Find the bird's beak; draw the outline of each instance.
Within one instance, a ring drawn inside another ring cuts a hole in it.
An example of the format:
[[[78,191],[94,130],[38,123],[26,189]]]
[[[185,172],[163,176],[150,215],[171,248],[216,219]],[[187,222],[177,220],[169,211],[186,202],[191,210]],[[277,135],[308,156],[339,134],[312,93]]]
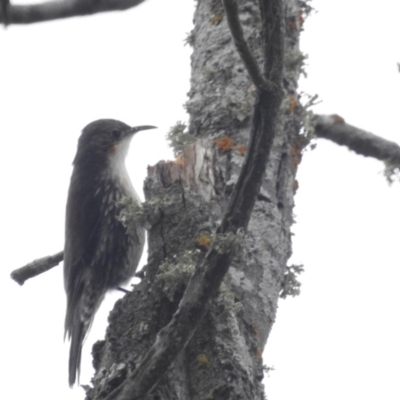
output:
[[[138,132],[139,131],[153,129],[158,129],[156,128],[158,127],[149,125],[146,125],[142,126],[132,127],[127,133],[127,135],[132,135]]]

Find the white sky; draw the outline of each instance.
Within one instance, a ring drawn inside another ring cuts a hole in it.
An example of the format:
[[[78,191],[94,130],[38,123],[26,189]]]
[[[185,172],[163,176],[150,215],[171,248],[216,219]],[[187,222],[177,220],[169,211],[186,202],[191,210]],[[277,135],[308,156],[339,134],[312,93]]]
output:
[[[193,0],[151,0],[129,11],[0,30],[1,55],[0,74],[0,129],[3,144],[0,162],[2,188],[0,233],[2,242],[0,280],[2,328],[0,332],[2,391],[10,400],[26,398],[55,399],[83,399],[80,388],[69,390],[67,383],[68,346],[62,341],[65,303],[61,268],[57,268],[20,286],[9,279],[10,271],[36,258],[55,253],[63,247],[64,211],[72,161],[80,131],[88,122],[98,118],[118,118],[132,125],[155,124],[160,130],[141,133],[134,139],[127,164],[136,188],[141,189],[147,166],[172,156],[164,141],[164,135],[176,121],[187,119],[182,107],[189,87],[189,49],[182,44],[191,27]],[[380,162],[359,156],[326,141],[319,141],[317,149],[305,155],[298,174],[300,188],[296,197],[293,262],[305,264],[301,297],[280,301],[278,316],[265,352],[266,364],[276,368],[265,382],[269,400],[287,400],[295,398],[311,400],[400,399],[400,325],[398,321],[399,289],[399,183],[389,187],[381,174],[383,167]],[[350,123],[399,143],[398,124],[400,77],[396,63],[400,60],[398,19],[400,4],[395,0],[376,2],[359,0],[315,1],[313,6],[320,11],[306,22],[301,49],[309,54],[308,79],[302,82],[302,90],[312,94],[318,93],[323,101],[314,111],[322,113],[338,113]],[[90,353],[92,343],[103,337],[108,313],[119,294],[110,296],[98,314],[84,350],[81,383],[87,383],[92,375]]]

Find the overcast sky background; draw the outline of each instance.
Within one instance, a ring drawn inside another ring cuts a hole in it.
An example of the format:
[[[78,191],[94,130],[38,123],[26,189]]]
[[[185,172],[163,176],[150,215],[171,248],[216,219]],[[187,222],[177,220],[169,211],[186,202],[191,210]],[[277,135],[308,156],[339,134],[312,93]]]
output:
[[[2,136],[1,177],[1,197],[0,344],[2,391],[9,400],[28,398],[53,399],[84,399],[80,388],[69,390],[67,383],[68,345],[63,343],[65,300],[61,266],[29,281],[21,288],[9,278],[10,272],[34,259],[58,252],[63,248],[65,206],[72,161],[80,131],[87,123],[99,118],[117,118],[131,125],[152,124],[160,129],[139,133],[133,142],[127,163],[135,188],[141,189],[147,166],[173,156],[165,143],[164,135],[176,121],[188,119],[182,107],[189,89],[190,49],[182,44],[191,27],[194,2],[190,0],[149,0],[142,5],[127,11],[26,26],[12,26],[5,30],[0,29],[1,62],[0,67],[0,131]],[[292,262],[305,264],[301,297],[280,301],[277,320],[264,353],[265,363],[276,368],[265,381],[268,400],[305,399],[309,400],[400,399],[400,391],[399,257],[400,185],[388,186],[382,174],[383,163],[359,156],[322,139],[316,149],[305,154],[298,176],[300,186],[296,199]],[[323,102],[315,108],[314,112],[341,115],[347,122],[399,143],[399,111],[400,75],[396,67],[400,59],[400,3],[396,0],[370,1],[354,0],[316,1],[312,4],[319,12],[306,21],[301,48],[308,56],[308,80],[301,80],[301,90],[311,94],[318,93]],[[119,293],[108,296],[97,316],[83,351],[81,383],[88,383],[92,374],[90,354],[92,343],[103,338],[108,314]]]

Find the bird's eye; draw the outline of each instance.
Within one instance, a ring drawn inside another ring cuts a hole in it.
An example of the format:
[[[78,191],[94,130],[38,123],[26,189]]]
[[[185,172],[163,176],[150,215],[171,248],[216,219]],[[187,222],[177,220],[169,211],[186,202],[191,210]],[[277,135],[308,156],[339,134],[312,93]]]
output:
[[[111,133],[112,137],[116,140],[119,140],[121,136],[121,131],[119,130],[115,129],[114,130],[113,129]]]

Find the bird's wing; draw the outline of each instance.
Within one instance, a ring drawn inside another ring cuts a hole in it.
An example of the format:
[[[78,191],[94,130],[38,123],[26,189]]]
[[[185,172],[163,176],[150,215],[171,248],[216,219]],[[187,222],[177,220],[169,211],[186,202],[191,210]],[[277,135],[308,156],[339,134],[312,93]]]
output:
[[[72,322],[73,315],[79,303],[86,284],[91,278],[90,268],[95,256],[99,244],[101,233],[101,217],[100,213],[101,205],[101,196],[95,196],[95,183],[87,179],[85,181],[85,176],[78,171],[74,171],[71,180],[67,203],[64,260],[64,283],[67,296],[67,313],[65,323],[66,333]]]

